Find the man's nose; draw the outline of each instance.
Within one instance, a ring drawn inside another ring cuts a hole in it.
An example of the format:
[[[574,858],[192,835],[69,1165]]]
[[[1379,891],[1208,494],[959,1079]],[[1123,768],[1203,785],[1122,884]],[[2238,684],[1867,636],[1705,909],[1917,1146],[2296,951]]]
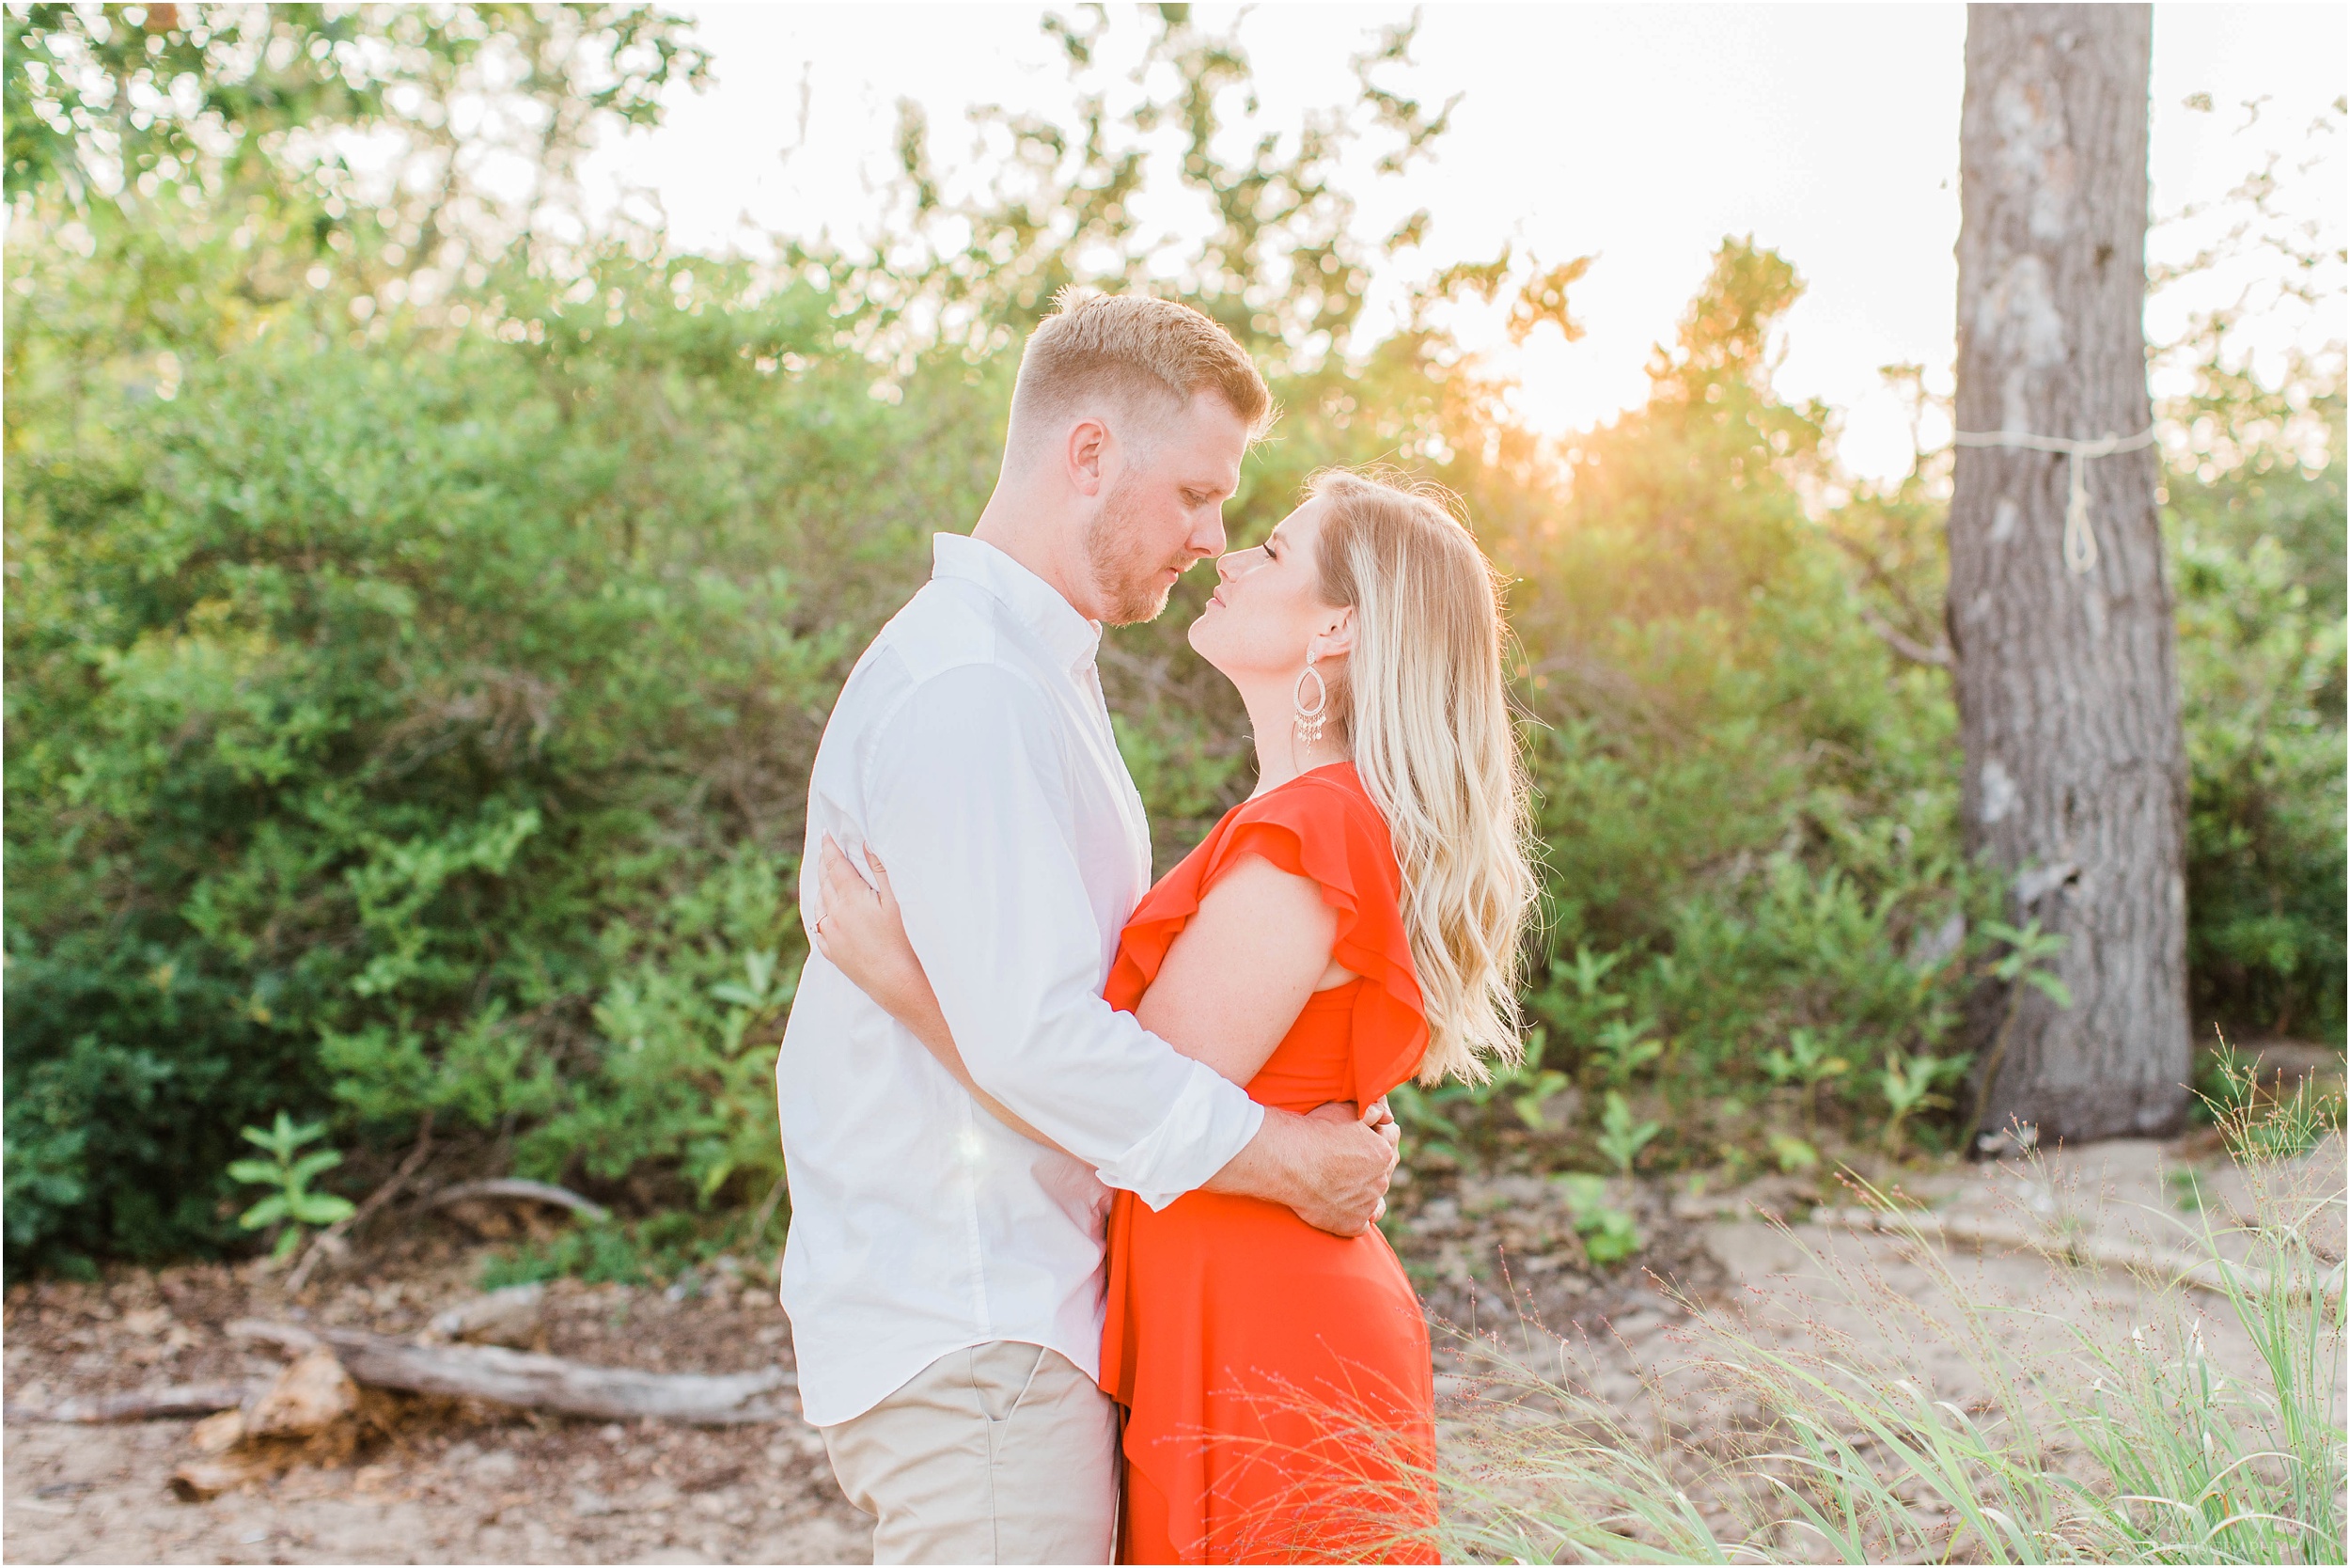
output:
[[[1227,539],[1219,512],[1212,515],[1201,528],[1194,534],[1191,544],[1198,557],[1221,557],[1225,550]],[[1221,572],[1221,561],[1217,570]]]

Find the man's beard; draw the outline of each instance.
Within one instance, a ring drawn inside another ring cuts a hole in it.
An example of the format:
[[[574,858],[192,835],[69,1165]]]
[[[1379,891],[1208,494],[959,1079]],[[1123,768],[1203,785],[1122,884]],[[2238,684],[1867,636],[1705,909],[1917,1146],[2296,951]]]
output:
[[[1169,571],[1180,572],[1190,564],[1189,554],[1172,560],[1151,560],[1146,554],[1143,526],[1135,485],[1122,481],[1107,497],[1087,532],[1085,546],[1092,580],[1103,607],[1103,620],[1114,626],[1152,620],[1163,611],[1173,584],[1161,582],[1161,575]]]

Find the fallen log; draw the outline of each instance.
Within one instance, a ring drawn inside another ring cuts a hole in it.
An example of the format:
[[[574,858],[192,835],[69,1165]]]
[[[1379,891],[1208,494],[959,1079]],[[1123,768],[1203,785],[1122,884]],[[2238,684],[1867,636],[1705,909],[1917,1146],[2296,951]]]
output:
[[[417,1342],[429,1343],[461,1341],[528,1350],[542,1329],[545,1290],[543,1284],[534,1282],[502,1288],[463,1300],[434,1315]]]
[[[791,1376],[778,1369],[738,1374],[667,1374],[597,1366],[549,1356],[483,1345],[427,1345],[356,1330],[242,1320],[228,1325],[229,1334],[300,1351],[321,1345],[331,1348],[353,1379],[363,1385],[446,1397],[459,1397],[604,1420],[659,1419],[696,1425],[731,1425],[789,1419],[798,1415]]]
[[[223,1382],[172,1387],[126,1394],[69,1399],[47,1406],[27,1406],[9,1402],[5,1407],[5,1419],[8,1423],[39,1422],[76,1424],[106,1424],[151,1419],[199,1417],[239,1407],[269,1386],[264,1382]]]
[[[609,1210],[582,1196],[559,1185],[516,1178],[499,1178],[462,1183],[438,1191],[427,1201],[427,1208],[438,1208],[470,1200],[492,1199],[536,1202],[566,1208],[597,1222],[609,1218]]]
[[[2032,1251],[2054,1260],[2101,1267],[2164,1279],[2217,1295],[2266,1295],[2271,1284],[2269,1274],[2258,1267],[2209,1255],[2199,1256],[2178,1249],[2133,1243],[2090,1234],[2066,1234],[1962,1214],[1851,1207],[1814,1210],[1812,1223],[1841,1229],[1968,1247],[1978,1250]],[[2339,1267],[2314,1284],[2318,1295],[2330,1299],[2343,1291],[2343,1271]]]

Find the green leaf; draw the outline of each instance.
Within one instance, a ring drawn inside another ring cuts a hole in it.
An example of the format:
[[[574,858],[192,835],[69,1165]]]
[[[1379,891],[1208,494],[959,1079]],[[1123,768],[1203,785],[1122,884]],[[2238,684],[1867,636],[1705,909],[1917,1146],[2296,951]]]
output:
[[[2045,995],[2060,1008],[2068,1010],[2073,1006],[2073,999],[2068,987],[2058,977],[2044,970],[2032,969],[2025,972],[2023,979]]]
[[[355,1213],[355,1205],[338,1195],[319,1193],[303,1195],[290,1205],[292,1217],[306,1224],[321,1226],[333,1224]]]
[[[256,1203],[240,1216],[239,1225],[244,1230],[258,1230],[262,1229],[287,1216],[290,1206],[288,1198],[283,1193],[272,1195]]]
[[[297,1186],[306,1184],[309,1178],[326,1169],[332,1168],[343,1163],[344,1155],[337,1150],[326,1149],[313,1152],[298,1160],[289,1168],[287,1179],[289,1185]]]

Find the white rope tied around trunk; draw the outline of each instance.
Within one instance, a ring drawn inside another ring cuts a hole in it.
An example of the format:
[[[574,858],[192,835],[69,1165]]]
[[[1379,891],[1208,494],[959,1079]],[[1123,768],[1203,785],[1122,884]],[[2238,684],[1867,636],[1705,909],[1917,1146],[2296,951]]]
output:
[[[2037,450],[2068,457],[2068,499],[2061,553],[2067,571],[2075,575],[2085,575],[2095,568],[2100,555],[2090,516],[2086,461],[2146,447],[2154,444],[2156,430],[2151,424],[2146,430],[2128,437],[2109,435],[2091,440],[2073,440],[2015,431],[1979,432],[1956,431],[1953,438],[1958,446]]]

